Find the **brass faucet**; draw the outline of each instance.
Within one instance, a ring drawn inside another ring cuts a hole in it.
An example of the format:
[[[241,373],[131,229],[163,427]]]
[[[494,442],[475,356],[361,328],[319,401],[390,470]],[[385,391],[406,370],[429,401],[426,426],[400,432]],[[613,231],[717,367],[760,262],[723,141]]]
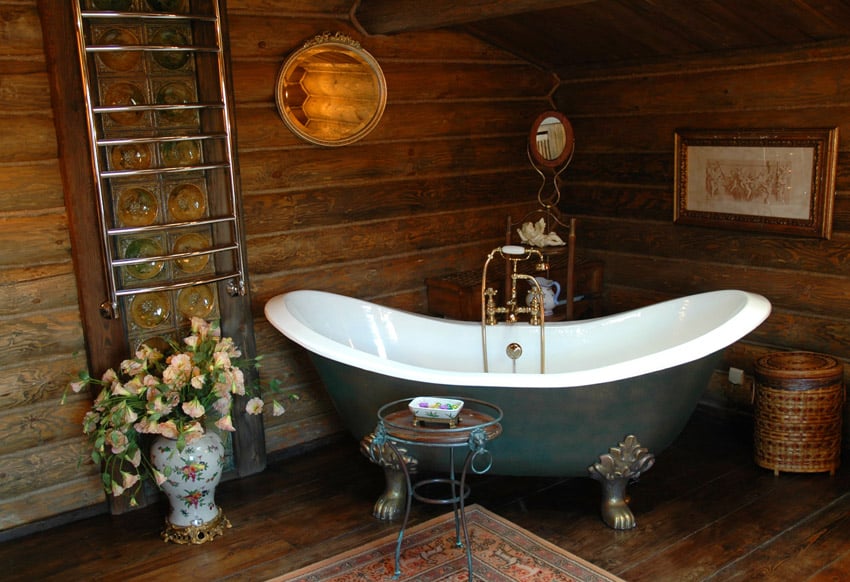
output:
[[[497,321],[497,315],[504,315],[505,322],[509,324],[517,323],[520,315],[529,314],[529,324],[534,325],[543,325],[544,320],[542,288],[534,277],[517,272],[517,265],[519,261],[524,261],[536,256],[538,260],[538,266],[546,262],[539,250],[509,245],[495,249],[488,255],[482,278],[482,320],[487,325],[495,325]],[[498,292],[491,287],[486,287],[486,276],[489,263],[497,254],[510,263],[511,280],[510,293],[503,306],[497,306],[495,298]],[[527,306],[521,306],[517,298],[517,283],[519,279],[529,280],[533,293],[531,304]]]
[[[540,250],[511,245],[495,248],[489,253],[483,269],[481,287],[481,324],[483,367],[485,372],[489,371],[486,328],[497,324],[497,315],[504,315],[506,324],[517,323],[519,315],[529,314],[529,324],[540,328],[540,372],[545,373],[545,337],[544,328],[545,320],[543,292],[539,283],[533,276],[517,272],[517,263],[536,257],[537,261],[535,266],[538,271],[548,266]],[[503,306],[498,306],[496,302],[497,291],[492,287],[487,287],[487,273],[489,264],[498,255],[510,264],[510,295]],[[532,299],[528,306],[519,305],[517,299],[517,280],[528,280],[532,289]],[[511,349],[514,344],[510,344],[508,355],[515,360],[521,353],[521,349],[517,352]]]

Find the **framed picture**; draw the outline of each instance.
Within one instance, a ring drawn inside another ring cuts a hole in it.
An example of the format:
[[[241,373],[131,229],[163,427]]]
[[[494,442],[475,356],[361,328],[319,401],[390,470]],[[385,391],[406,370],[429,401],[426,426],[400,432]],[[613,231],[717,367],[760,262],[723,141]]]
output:
[[[760,231],[828,239],[831,235],[838,134],[837,128],[813,128],[815,129],[739,130],[681,129],[675,132],[675,166],[674,223]]]

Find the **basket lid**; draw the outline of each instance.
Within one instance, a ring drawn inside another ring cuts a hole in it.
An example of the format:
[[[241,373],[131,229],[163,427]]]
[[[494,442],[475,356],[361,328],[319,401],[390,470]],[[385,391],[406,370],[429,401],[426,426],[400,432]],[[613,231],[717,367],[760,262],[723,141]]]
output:
[[[764,356],[755,361],[754,372],[765,376],[795,379],[815,379],[839,376],[843,376],[843,364],[831,356],[810,352],[776,352]]]

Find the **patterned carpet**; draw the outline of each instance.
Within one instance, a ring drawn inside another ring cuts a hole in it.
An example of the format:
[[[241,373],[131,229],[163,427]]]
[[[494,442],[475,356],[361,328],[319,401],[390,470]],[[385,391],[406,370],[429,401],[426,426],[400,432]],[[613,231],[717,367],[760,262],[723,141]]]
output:
[[[472,547],[474,580],[501,582],[526,581],[543,582],[613,582],[621,579],[542,539],[478,505],[466,507],[466,518]],[[450,512],[407,530],[402,544],[400,581],[444,582],[468,580],[466,549],[456,547],[453,514]],[[268,582],[357,582],[391,580],[394,573],[394,557],[398,535],[392,534],[362,547],[274,578]]]

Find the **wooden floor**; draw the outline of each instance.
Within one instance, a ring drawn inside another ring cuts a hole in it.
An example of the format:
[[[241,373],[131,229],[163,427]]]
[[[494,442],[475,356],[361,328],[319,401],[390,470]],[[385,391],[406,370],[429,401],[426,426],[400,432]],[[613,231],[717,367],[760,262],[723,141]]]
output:
[[[474,479],[471,500],[629,581],[742,580],[850,580],[850,471],[842,468],[832,479],[826,474],[783,474],[778,477],[752,463],[749,420],[722,418],[714,411],[699,409],[675,445],[658,456],[655,466],[630,488],[637,529],[621,532],[608,529],[598,517],[599,487],[592,479],[513,478],[486,476]],[[120,516],[101,515],[0,544],[0,580],[130,580],[134,579],[263,580],[397,531],[397,524],[380,523],[370,516],[371,504],[383,488],[382,472],[359,454],[356,443],[347,439],[299,457],[273,464],[262,475],[222,484],[216,497],[234,526],[222,537],[200,547],[165,544],[159,537],[163,507],[157,506]],[[419,522],[445,511],[442,506],[415,505],[413,520]]]

